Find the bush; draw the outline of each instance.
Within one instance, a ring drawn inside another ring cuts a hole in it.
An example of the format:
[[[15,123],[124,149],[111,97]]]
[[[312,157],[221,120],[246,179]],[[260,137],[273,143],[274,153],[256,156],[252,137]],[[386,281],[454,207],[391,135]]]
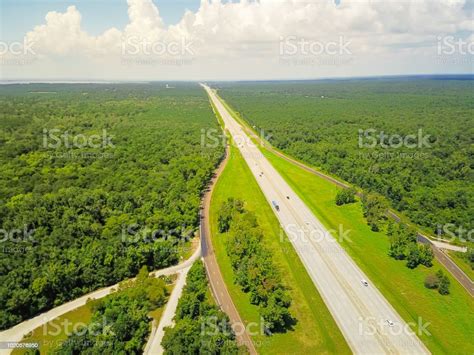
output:
[[[447,295],[451,292],[449,290],[450,282],[448,278],[442,271],[443,270],[439,270],[437,274],[438,279],[439,277],[439,281],[438,292],[442,295]]]
[[[343,189],[337,192],[336,199],[335,198],[336,204],[338,206],[355,202],[355,198],[356,190],[353,188],[349,188],[347,189]]]
[[[430,289],[434,289],[438,288],[439,284],[439,280],[437,276],[433,274],[429,274],[425,279],[424,284],[426,288]]]
[[[442,295],[447,295],[450,293],[449,288],[450,284],[450,280],[448,278],[443,272],[442,270],[437,270],[439,271],[435,274],[437,275],[432,274],[428,275],[425,279],[424,284],[426,288],[433,289],[438,289],[438,292]]]

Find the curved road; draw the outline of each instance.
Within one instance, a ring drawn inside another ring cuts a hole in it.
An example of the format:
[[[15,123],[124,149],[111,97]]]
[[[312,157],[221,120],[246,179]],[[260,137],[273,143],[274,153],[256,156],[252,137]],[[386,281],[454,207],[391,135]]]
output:
[[[215,173],[211,181],[210,186],[203,199],[203,203],[201,211],[201,227],[200,232],[202,253],[203,259],[206,269],[206,271],[214,298],[223,312],[227,314],[232,325],[237,325],[236,329],[241,330],[244,324],[236,308],[228,291],[220,270],[213,248],[211,239],[209,215],[210,209],[210,204],[213,191],[218,178],[224,169],[228,160],[229,154],[229,150],[226,146],[226,156]],[[247,331],[243,332],[239,332],[236,336],[238,344],[246,346],[251,354],[257,354],[255,347]]]

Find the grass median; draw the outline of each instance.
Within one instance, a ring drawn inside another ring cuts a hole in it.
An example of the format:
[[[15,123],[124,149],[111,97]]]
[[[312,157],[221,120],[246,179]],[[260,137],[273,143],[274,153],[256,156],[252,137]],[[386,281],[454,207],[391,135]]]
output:
[[[279,223],[253,176],[246,163],[236,148],[232,147],[230,151],[230,158],[224,171],[218,181],[212,196],[210,216],[212,239],[219,266],[233,301],[245,324],[255,324],[249,328],[258,352],[262,354],[325,353],[350,353],[350,349],[300,260],[287,238],[281,231]],[[225,248],[225,235],[218,233],[217,224],[218,213],[222,203],[231,197],[245,201],[245,208],[255,213],[259,224],[264,232],[264,238],[265,246],[272,252],[273,260],[278,266],[285,284],[289,289],[293,302],[289,310],[297,321],[292,330],[267,336],[260,331],[260,320],[258,307],[250,303],[249,294],[245,294],[235,282],[231,264]]]

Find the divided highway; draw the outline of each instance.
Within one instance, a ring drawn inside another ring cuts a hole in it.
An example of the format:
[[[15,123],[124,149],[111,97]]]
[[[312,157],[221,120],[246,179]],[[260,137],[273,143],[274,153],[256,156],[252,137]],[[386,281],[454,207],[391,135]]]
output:
[[[428,350],[397,313],[349,256],[278,173],[249,138],[241,126],[229,113],[212,89],[203,85],[222,118],[226,128],[232,136],[270,205],[274,206],[274,211],[309,274],[354,353],[363,354],[428,354]]]

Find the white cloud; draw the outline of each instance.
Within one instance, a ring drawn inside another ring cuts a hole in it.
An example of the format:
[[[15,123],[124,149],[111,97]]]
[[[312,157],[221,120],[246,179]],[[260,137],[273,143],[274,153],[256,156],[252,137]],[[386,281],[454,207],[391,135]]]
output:
[[[46,15],[46,23],[36,27],[25,35],[33,44],[39,55],[64,61],[71,56],[82,58],[87,65],[102,65],[105,57],[118,62],[123,59],[123,45],[133,39],[133,54],[138,52],[150,59],[177,57],[176,47],[168,48],[165,55],[162,50],[166,44],[175,42],[177,46],[187,46],[183,41],[191,42],[193,64],[204,74],[214,71],[216,62],[238,63],[233,69],[242,73],[256,74],[258,65],[262,68],[279,64],[280,39],[292,37],[325,43],[343,38],[350,43],[351,52],[356,59],[350,62],[354,66],[366,56],[389,55],[396,61],[397,52],[404,61],[408,50],[414,53],[435,51],[437,37],[450,34],[455,35],[461,31],[473,31],[474,27],[470,14],[464,10],[465,0],[364,1],[358,0],[345,0],[338,6],[331,0],[300,1],[296,0],[277,1],[273,0],[245,1],[238,3],[202,0],[199,10],[195,12],[187,11],[179,23],[166,28],[157,7],[151,0],[128,0],[129,24],[121,30],[112,28],[97,36],[92,36],[81,28],[81,15],[74,5],[69,7],[65,13],[51,12]],[[338,68],[313,67],[306,69],[306,75],[316,76],[321,72],[335,72]],[[149,53],[151,43],[157,43],[154,55]],[[285,75],[291,75],[291,69],[280,68]],[[295,68],[293,73],[305,72],[304,68]],[[145,39],[148,45],[136,45]],[[380,69],[386,68],[386,63],[380,63]],[[147,68],[140,68],[141,74],[146,73]]]

